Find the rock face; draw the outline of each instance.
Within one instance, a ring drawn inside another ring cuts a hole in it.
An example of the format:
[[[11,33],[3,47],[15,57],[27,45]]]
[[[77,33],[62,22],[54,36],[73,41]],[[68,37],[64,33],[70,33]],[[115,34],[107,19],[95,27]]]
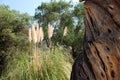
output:
[[[85,14],[86,12],[85,21],[85,27],[84,46],[83,51],[81,54],[76,60],[73,66],[72,72],[71,75],[71,80],[120,80],[120,0],[86,0],[84,4],[85,8]]]

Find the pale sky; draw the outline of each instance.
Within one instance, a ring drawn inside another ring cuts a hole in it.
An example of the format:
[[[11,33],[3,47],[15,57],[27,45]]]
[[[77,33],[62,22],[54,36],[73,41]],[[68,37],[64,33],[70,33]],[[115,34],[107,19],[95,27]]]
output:
[[[4,4],[9,6],[11,10],[12,9],[19,11],[21,13],[26,13],[26,12],[31,15],[33,16],[35,12],[35,10],[41,3],[42,2],[49,2],[52,0],[0,0],[0,4]],[[72,0],[73,3],[79,3],[79,0]],[[70,0],[65,0],[68,1]]]

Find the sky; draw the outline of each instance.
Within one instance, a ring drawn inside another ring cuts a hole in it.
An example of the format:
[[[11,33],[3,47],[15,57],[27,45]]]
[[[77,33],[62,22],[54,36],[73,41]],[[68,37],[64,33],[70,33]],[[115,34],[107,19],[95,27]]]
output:
[[[13,9],[19,11],[21,13],[27,13],[32,16],[34,15],[35,11],[36,8],[43,2],[49,2],[52,0],[0,0],[0,4],[8,5],[10,8],[11,9]],[[73,3],[77,3],[80,1],[78,0],[72,0]],[[69,0],[65,0],[67,1]]]

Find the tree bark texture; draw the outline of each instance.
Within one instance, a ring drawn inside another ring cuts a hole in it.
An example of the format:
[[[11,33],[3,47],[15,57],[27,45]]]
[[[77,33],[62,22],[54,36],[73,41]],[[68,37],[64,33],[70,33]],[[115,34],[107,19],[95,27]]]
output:
[[[71,75],[71,80],[120,80],[120,0],[86,0],[84,4],[85,8],[85,31],[84,42],[84,46],[83,51],[80,56],[76,59],[74,64],[73,67]]]

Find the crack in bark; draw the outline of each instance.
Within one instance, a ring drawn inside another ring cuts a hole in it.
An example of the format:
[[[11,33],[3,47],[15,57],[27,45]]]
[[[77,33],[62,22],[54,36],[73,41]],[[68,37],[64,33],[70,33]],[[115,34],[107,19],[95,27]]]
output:
[[[86,58],[86,62],[85,60],[86,64],[93,75],[94,79],[96,80],[96,79],[95,75],[93,71],[94,71],[92,67],[92,65],[89,61],[88,63],[89,59],[86,57],[84,58]],[[88,56],[86,54],[85,54],[85,56]]]
[[[97,49],[95,45],[93,44],[97,52],[97,54],[103,65],[103,69],[105,73],[107,80],[108,80],[106,72],[106,66],[100,55],[100,53]]]

